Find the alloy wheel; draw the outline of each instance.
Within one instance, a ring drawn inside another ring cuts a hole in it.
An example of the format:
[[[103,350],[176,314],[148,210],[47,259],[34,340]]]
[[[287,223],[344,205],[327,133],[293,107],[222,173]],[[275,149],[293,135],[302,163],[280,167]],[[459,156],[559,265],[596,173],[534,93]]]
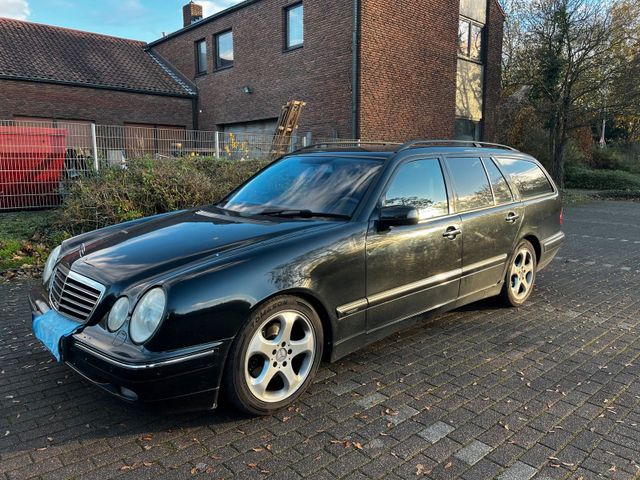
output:
[[[518,300],[524,299],[529,293],[533,285],[534,269],[534,263],[532,254],[528,249],[524,248],[519,250],[515,256],[510,271],[510,287],[512,295]]]
[[[244,374],[246,383],[250,391],[258,400],[269,403],[279,402],[292,396],[302,385],[310,374],[314,361],[316,346],[316,336],[310,320],[302,312],[295,310],[285,310],[276,313],[263,322],[253,335],[248,345],[245,357]]]

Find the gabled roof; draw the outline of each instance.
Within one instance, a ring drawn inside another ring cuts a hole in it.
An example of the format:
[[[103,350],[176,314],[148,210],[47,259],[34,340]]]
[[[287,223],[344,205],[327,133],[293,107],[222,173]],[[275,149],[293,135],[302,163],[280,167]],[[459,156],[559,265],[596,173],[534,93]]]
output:
[[[0,18],[0,78],[36,81],[163,95],[191,97],[196,95],[195,87],[158,56],[148,51],[146,43],[142,42],[58,27],[4,18]]]

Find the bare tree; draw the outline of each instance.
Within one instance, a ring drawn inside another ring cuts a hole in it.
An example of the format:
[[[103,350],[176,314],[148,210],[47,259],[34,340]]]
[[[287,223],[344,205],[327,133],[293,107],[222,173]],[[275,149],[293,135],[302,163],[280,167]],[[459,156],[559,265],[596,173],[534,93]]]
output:
[[[548,151],[551,162],[551,175],[563,187],[566,150],[571,131],[579,127],[591,125],[596,117],[601,116],[604,107],[611,111],[627,106],[632,98],[640,97],[640,87],[635,83],[623,98],[612,99],[610,93],[613,85],[629,75],[629,60],[620,55],[622,45],[628,43],[629,39],[625,29],[616,28],[615,11],[621,2],[617,0],[510,0],[514,15],[509,20],[505,65],[506,79],[512,92],[516,88],[526,88],[528,101],[535,109],[549,133]]]

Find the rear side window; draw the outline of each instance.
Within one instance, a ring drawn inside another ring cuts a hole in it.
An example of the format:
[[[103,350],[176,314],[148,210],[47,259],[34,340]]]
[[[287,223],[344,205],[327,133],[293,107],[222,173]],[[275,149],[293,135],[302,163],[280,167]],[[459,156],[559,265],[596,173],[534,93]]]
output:
[[[523,198],[529,198],[540,195],[553,192],[553,188],[547,177],[539,166],[533,162],[519,159],[499,158],[497,160],[501,167],[511,178],[515,184]]]
[[[486,173],[480,158],[458,158],[454,157],[447,160],[454,184],[457,197],[457,211],[466,211],[486,207],[494,205],[493,196]]]
[[[502,174],[491,159],[485,159],[484,162],[491,184],[496,202],[497,206],[512,202],[512,194],[507,182]]]
[[[420,220],[448,215],[448,201],[444,179],[440,164],[437,159],[425,159],[410,162],[402,165],[399,169],[383,199],[383,206],[412,206],[418,210]]]

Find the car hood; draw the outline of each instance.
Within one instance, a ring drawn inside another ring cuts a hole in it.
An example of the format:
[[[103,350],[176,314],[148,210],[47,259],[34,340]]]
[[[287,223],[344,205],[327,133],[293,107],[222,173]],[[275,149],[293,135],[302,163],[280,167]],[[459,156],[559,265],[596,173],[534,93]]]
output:
[[[123,224],[121,228],[110,228],[83,238],[83,243],[74,242],[73,247],[65,252],[63,261],[73,265],[72,269],[106,285],[128,284],[165,273],[196,261],[220,257],[223,253],[262,243],[313,229],[325,229],[336,223],[325,221],[282,221],[273,219],[259,220],[202,210],[191,210],[155,217],[135,224]]]

